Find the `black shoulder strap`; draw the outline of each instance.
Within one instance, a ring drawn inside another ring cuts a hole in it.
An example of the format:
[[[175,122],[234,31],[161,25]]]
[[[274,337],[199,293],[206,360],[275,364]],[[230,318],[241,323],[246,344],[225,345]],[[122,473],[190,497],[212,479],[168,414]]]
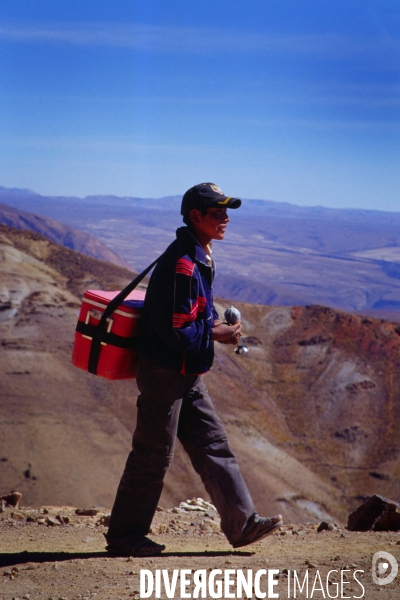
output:
[[[97,367],[100,354],[101,344],[102,341],[107,329],[107,319],[121,303],[139,284],[143,279],[151,270],[155,266],[162,256],[162,254],[140,274],[112,299],[107,306],[98,324],[94,329],[93,334],[89,358],[88,365],[88,371],[93,374],[97,375]]]

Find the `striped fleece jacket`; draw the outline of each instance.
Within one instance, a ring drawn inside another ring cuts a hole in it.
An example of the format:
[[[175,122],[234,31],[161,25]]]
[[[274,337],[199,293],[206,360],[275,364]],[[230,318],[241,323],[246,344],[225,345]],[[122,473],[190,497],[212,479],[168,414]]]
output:
[[[211,340],[211,330],[218,315],[213,305],[212,286],[215,267],[208,264],[204,250],[187,227],[180,227],[176,233],[177,239],[169,246],[158,262],[150,279],[141,320],[140,354],[158,365],[187,374],[202,374],[211,368],[214,355],[214,346]]]

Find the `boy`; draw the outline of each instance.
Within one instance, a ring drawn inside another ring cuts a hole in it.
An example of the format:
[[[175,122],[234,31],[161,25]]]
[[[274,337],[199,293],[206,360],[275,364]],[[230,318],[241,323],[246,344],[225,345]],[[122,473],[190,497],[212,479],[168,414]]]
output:
[[[234,547],[241,547],[258,541],[281,526],[283,517],[262,518],[257,514],[235,458],[228,444],[226,432],[215,410],[201,375],[211,369],[214,353],[214,342],[236,344],[241,333],[241,322],[232,326],[222,323],[213,305],[212,286],[214,274],[214,264],[211,255],[211,241],[223,239],[229,219],[227,209],[238,209],[242,200],[225,196],[218,186],[211,183],[204,183],[192,187],[183,195],[181,211],[185,225],[177,230],[177,238],[160,258],[149,283],[141,323],[142,331],[137,372],[137,383],[139,388],[137,426],[133,436],[132,449],[119,485],[107,535],[108,551],[117,555],[153,556],[161,553],[165,546],[146,538],[162,491],[164,476],[173,457],[175,442],[178,437],[205,486],[221,517],[221,529]]]

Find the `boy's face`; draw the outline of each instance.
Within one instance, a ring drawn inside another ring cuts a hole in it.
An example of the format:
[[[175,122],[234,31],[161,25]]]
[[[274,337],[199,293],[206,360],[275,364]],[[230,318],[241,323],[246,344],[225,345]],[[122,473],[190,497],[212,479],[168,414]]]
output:
[[[196,233],[201,234],[202,237],[210,239],[207,241],[216,240],[222,240],[224,237],[226,228],[229,221],[230,220],[226,208],[212,207],[214,208],[208,208],[206,214],[202,215],[201,211],[194,209],[190,212],[190,217],[193,223]]]

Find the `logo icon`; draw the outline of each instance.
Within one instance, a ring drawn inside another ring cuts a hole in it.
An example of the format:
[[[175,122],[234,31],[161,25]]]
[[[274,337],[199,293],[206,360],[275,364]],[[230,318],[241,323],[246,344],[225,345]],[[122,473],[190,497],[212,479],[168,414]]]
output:
[[[374,583],[382,586],[390,584],[396,577],[398,573],[398,562],[392,554],[380,550],[373,555],[372,564],[372,578]]]
[[[210,184],[211,189],[215,192],[221,195],[224,195],[222,191],[219,187],[220,186],[218,186],[214,184]]]

